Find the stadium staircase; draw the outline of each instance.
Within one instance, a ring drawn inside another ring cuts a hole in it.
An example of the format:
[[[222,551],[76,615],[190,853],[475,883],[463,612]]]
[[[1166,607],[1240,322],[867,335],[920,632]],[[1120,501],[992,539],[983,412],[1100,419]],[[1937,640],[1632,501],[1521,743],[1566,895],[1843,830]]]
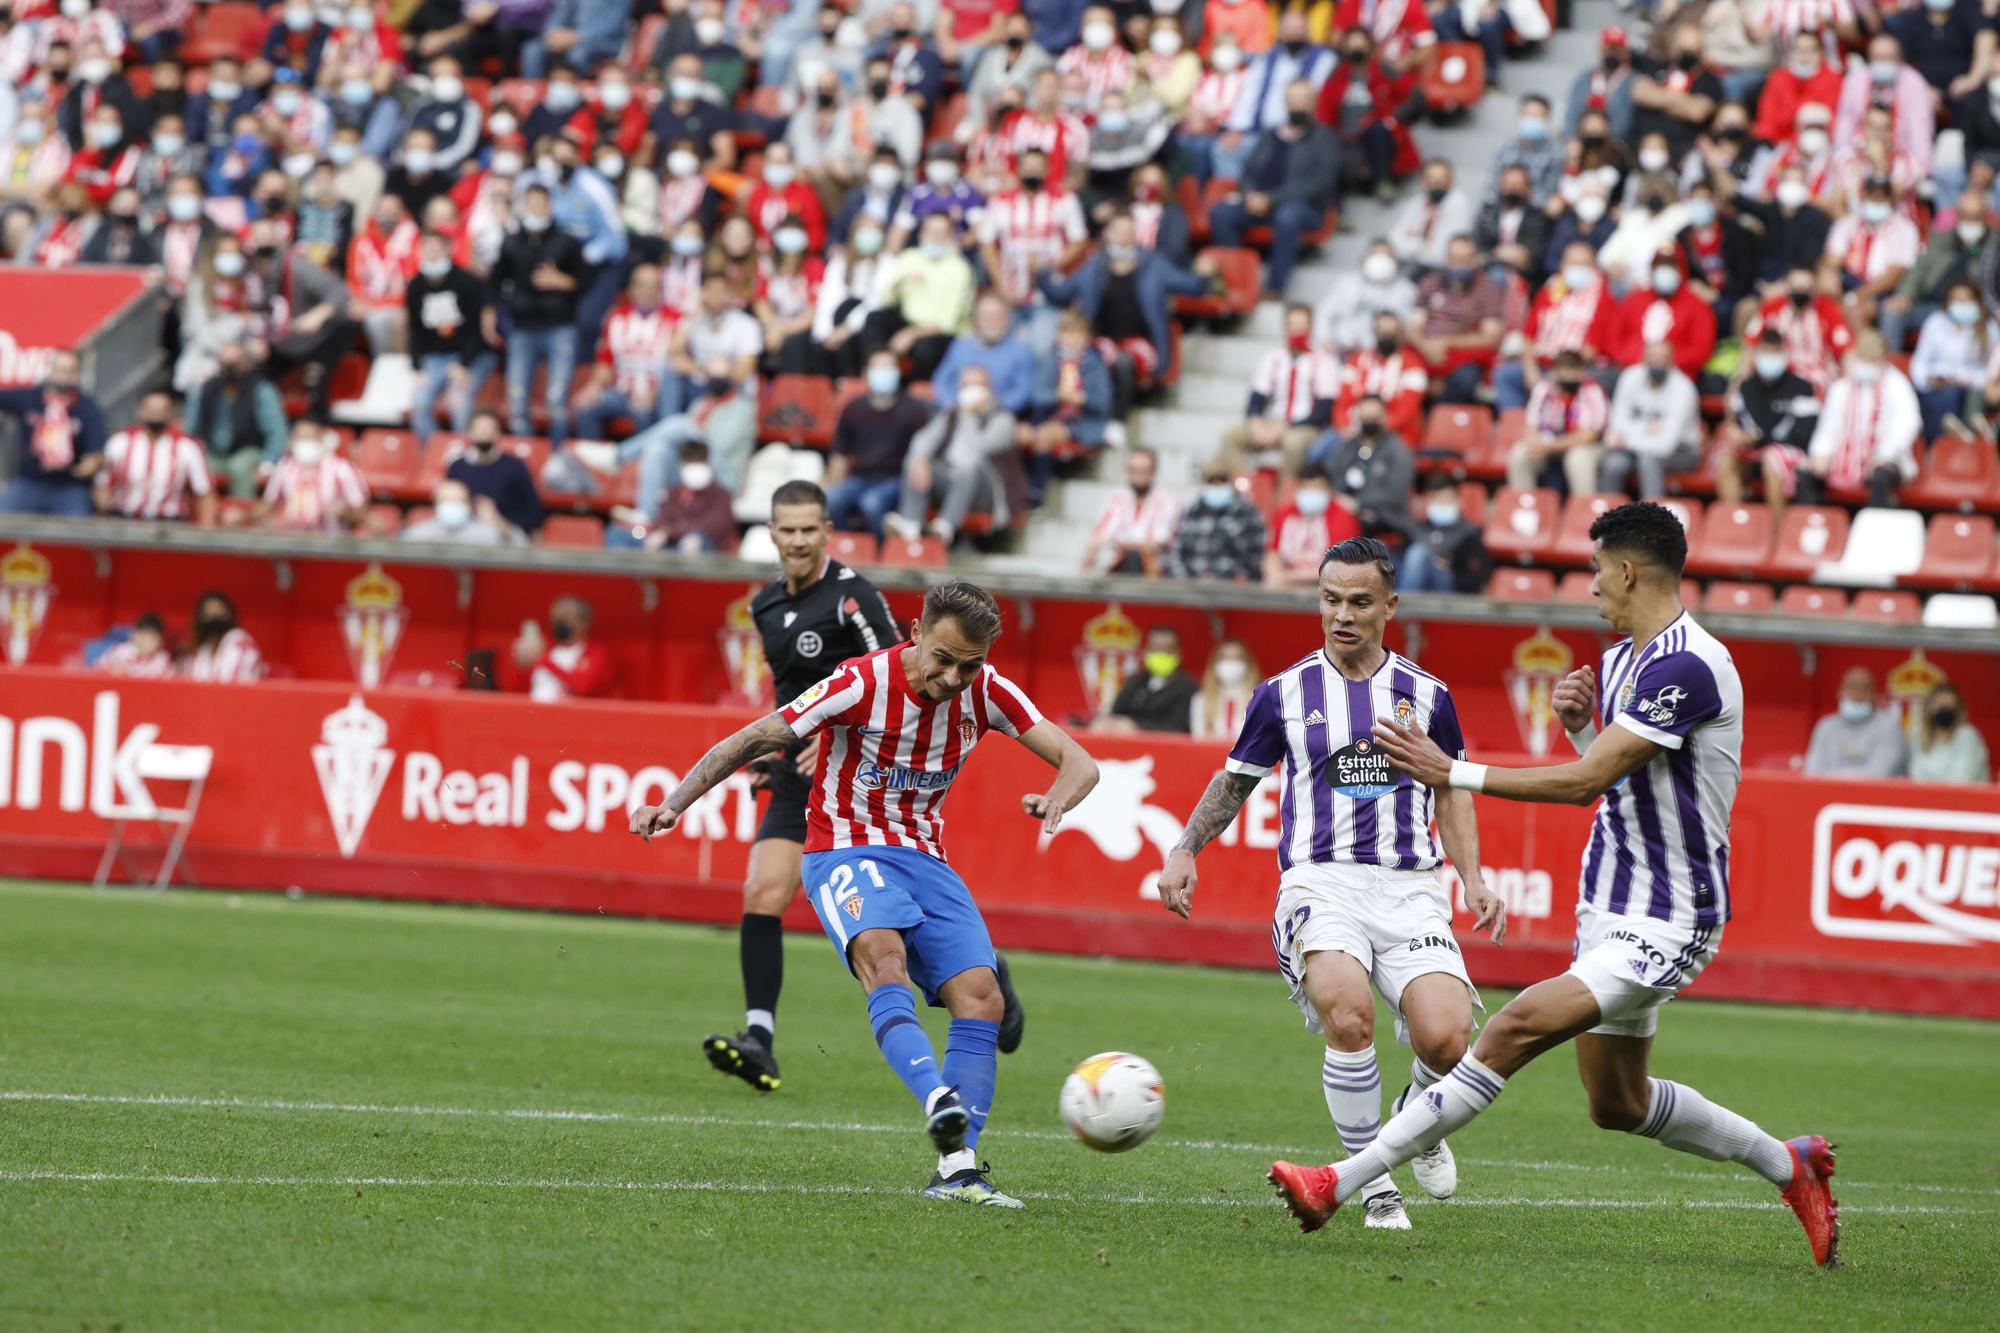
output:
[[[1161,481],[1185,496],[1193,492],[1201,460],[1216,448],[1224,430],[1241,419],[1249,380],[1262,356],[1282,339],[1282,306],[1265,301],[1235,327],[1220,333],[1191,324],[1182,343],[1183,374],[1162,403],[1135,412],[1131,439],[1159,451]],[[1577,0],[1570,27],[1559,29],[1534,53],[1509,58],[1501,73],[1502,87],[1465,114],[1443,125],[1426,121],[1415,132],[1424,158],[1443,157],[1455,164],[1459,186],[1479,199],[1486,189],[1489,166],[1498,148],[1513,134],[1518,97],[1537,90],[1550,98],[1559,119],[1573,75],[1598,60],[1601,28],[1628,19],[1608,0]],[[1122,459],[1117,450],[1104,450],[1083,473],[1051,485],[1046,504],[1032,516],[1018,553],[983,556],[980,566],[1049,574],[1074,574],[1105,498],[1122,480]],[[1415,183],[1411,181],[1400,199],[1388,205],[1363,192],[1343,199],[1339,232],[1295,268],[1287,298],[1316,304],[1338,276],[1358,263],[1370,239],[1383,234]]]

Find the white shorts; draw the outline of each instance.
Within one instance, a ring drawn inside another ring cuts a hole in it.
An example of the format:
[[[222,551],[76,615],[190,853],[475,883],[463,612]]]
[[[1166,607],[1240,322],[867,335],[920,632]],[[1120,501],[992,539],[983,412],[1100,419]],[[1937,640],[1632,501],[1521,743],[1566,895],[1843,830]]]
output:
[[[1435,871],[1396,870],[1349,863],[1318,863],[1294,866],[1282,876],[1274,919],[1273,942],[1280,969],[1311,1033],[1323,1033],[1323,1025],[1304,989],[1306,955],[1335,950],[1357,959],[1379,992],[1397,1012],[1397,1041],[1409,1045],[1408,1029],[1401,1015],[1402,992],[1415,978],[1435,972],[1453,976],[1465,985],[1474,1008],[1484,1012],[1452,933],[1449,896]]]
[[[1719,951],[1721,926],[1695,928],[1649,918],[1612,915],[1580,902],[1572,964],[1566,973],[1578,978],[1598,1000],[1602,1021],[1592,1033],[1647,1038],[1656,1032],[1659,1008],[1694,980]]]

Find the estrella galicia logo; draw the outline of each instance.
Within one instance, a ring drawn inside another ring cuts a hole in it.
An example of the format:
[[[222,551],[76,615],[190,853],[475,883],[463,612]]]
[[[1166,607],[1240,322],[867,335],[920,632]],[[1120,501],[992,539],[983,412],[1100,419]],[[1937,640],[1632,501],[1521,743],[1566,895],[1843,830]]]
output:
[[[1329,761],[1332,772],[1332,786],[1336,792],[1355,800],[1373,799],[1389,794],[1397,788],[1399,776],[1371,737],[1363,736],[1331,754]]]

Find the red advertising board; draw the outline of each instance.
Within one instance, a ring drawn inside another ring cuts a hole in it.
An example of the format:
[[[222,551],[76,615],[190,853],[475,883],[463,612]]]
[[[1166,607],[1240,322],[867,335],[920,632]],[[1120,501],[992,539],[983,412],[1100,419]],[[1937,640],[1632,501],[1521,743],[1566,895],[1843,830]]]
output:
[[[88,876],[104,844],[108,817],[182,802],[187,783],[153,776],[205,756],[208,774],[188,846],[190,876],[208,885],[302,886],[310,890],[713,921],[733,921],[758,804],[741,776],[710,795],[672,833],[648,846],[623,832],[629,806],[658,799],[713,741],[754,714],[643,703],[540,706],[521,698],[281,682],[245,688],[112,679],[27,667],[0,677],[0,853],[14,873]],[[1985,789],[1835,782],[1748,772],[1732,824],[1735,917],[1700,995],[2000,1017],[2000,793]],[[990,736],[959,778],[946,811],[946,845],[1004,945],[1266,967],[1279,819],[1277,793],[1268,783],[1203,859],[1194,921],[1184,924],[1159,907],[1152,884],[1182,821],[1220,761],[1222,747],[1178,739],[1089,737],[1103,781],[1051,840],[1020,812],[1019,794],[1045,788],[1049,771],[1017,745]],[[1564,967],[1588,811],[1479,801],[1484,872],[1513,912],[1508,944],[1497,949],[1460,930],[1475,979],[1523,985]],[[791,924],[809,929],[810,912],[795,904]]]
[[[266,657],[300,678],[376,687],[423,671],[455,681],[475,649],[505,654],[525,618],[543,618],[557,594],[582,594],[594,607],[593,639],[610,648],[623,698],[703,705],[722,699],[769,704],[770,681],[747,609],[759,583],[684,577],[634,577],[632,573],[460,567],[418,561],[374,563],[354,558],[286,558],[175,549],[0,544],[0,646],[9,665],[55,665],[76,659],[87,641],[150,610],[185,632],[196,594],[211,587],[228,591]],[[1223,637],[1242,638],[1267,673],[1297,659],[1321,641],[1310,613],[1262,608],[1128,605],[1051,589],[1046,596],[1002,598],[1006,627],[992,659],[1057,718],[1091,715],[1137,664],[1144,630],[1157,623],[1178,629],[1189,668],[1198,672]],[[1610,637],[1606,632],[1429,618],[1414,632],[1406,620],[1392,623],[1391,643],[1448,680],[1473,748],[1547,755],[1563,742],[1547,702],[1553,682],[1575,665],[1595,661]],[[1894,701],[1909,704],[1947,676],[1973,701],[2000,698],[2000,657],[1988,652],[1922,651],[1737,638],[1730,644],[1746,689],[1745,767],[1785,771],[1804,753],[1813,722],[1833,709],[1840,675],[1856,663],[1869,667]],[[888,597],[899,618],[917,614],[919,593],[896,589]]]
[[[81,348],[90,336],[147,291],[153,279],[149,269],[80,267],[56,271],[0,266],[0,388],[36,383],[45,377],[55,350]]]

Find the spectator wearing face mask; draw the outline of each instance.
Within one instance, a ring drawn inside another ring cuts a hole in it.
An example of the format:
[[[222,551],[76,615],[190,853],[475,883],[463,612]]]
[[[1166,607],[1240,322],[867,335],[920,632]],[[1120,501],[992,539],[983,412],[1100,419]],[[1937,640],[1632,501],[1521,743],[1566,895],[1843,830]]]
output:
[[[1255,657],[1241,640],[1230,638],[1219,641],[1212,651],[1198,691],[1191,701],[1189,733],[1196,739],[1225,740],[1239,736],[1245,718],[1250,697],[1261,680]]]
[[[1855,665],[1842,676],[1836,712],[1822,717],[1815,725],[1804,760],[1804,773],[1864,780],[1902,776],[1907,762],[1902,722],[1897,710],[1878,707],[1874,679],[1866,668]]]
[[[1376,317],[1373,343],[1350,353],[1341,366],[1339,392],[1332,407],[1331,426],[1340,433],[1352,430],[1355,406],[1365,397],[1379,398],[1384,404],[1387,428],[1406,440],[1420,439],[1424,406],[1430,379],[1421,359],[1406,345],[1401,322],[1391,313]]]
[[[157,247],[151,235],[142,229],[138,191],[127,187],[114,194],[99,224],[78,255],[78,264],[88,265],[148,266],[160,262]]]
[[[409,283],[419,264],[420,229],[394,196],[385,196],[347,252],[347,281],[371,349],[376,356],[404,351],[408,339],[407,300]]]
[[[1780,333],[1791,369],[1809,381],[1822,394],[1839,373],[1839,367],[1855,338],[1842,304],[1819,290],[1817,277],[1812,266],[1800,266],[1786,275],[1784,288],[1767,299],[1742,334],[1746,341],[1756,341],[1768,327]]]
[[[1421,161],[1408,126],[1422,111],[1425,102],[1418,88],[1418,70],[1377,48],[1365,27],[1357,26],[1344,29],[1339,36],[1340,64],[1321,84],[1316,101],[1316,118],[1334,134],[1343,147],[1342,173],[1353,186],[1372,186],[1383,201],[1395,199],[1396,181],[1416,171]],[[1462,225],[1454,221],[1436,226],[1428,244],[1439,261],[1446,238]],[[1469,226],[1472,204],[1467,198],[1459,209]],[[1401,12],[1423,14],[1422,5],[1405,5]],[[1378,6],[1377,14],[1388,14],[1388,6]],[[1425,35],[1431,36],[1426,20]]]
[[[478,149],[483,126],[483,115],[478,105],[467,96],[459,62],[451,57],[442,57],[431,62],[428,95],[420,100],[411,114],[408,131],[425,130],[433,138],[436,170],[453,175]]]
[[[608,647],[589,638],[594,618],[591,606],[580,597],[558,597],[550,609],[550,629],[546,637],[534,620],[524,621],[510,653],[516,667],[527,674],[526,690],[533,701],[547,703],[611,696],[616,682],[617,669]]]
[[[1308,457],[1307,467],[1322,469],[1332,482],[1334,503],[1352,513],[1368,536],[1384,536],[1399,542],[1411,528],[1410,495],[1415,482],[1415,456],[1409,444],[1386,424],[1386,405],[1378,396],[1363,395],[1355,405],[1351,430],[1344,433],[1329,430],[1315,445]]]
[[[1782,335],[1772,327],[1751,344],[1747,367],[1730,392],[1728,417],[1717,433],[1720,446],[1716,459],[1717,494],[1721,501],[1732,504],[1744,501],[1744,468],[1754,467],[1763,480],[1765,500],[1772,510],[1774,523],[1781,520],[1820,414],[1819,390],[1790,367]]]
[[[866,393],[846,404],[836,422],[827,468],[827,519],[836,530],[863,530],[881,540],[884,520],[900,500],[904,466],[913,441],[932,415],[929,408],[903,391],[897,356],[884,350],[870,357],[866,369]]]
[[[85,124],[83,143],[70,159],[65,178],[82,184],[89,203],[101,208],[120,190],[134,184],[143,154],[143,148],[128,136],[125,120],[117,108],[108,102],[101,103]]]
[[[577,321],[585,263],[581,246],[573,236],[555,226],[549,190],[539,182],[528,185],[521,201],[518,230],[507,237],[490,280],[498,300],[485,311],[487,340],[500,345],[498,314],[503,309],[508,317],[506,374],[509,423],[515,434],[532,434],[528,401],[537,367],[546,366],[545,391],[552,442],[559,443],[567,436],[569,387],[578,356]]]
[[[1909,330],[1922,328],[1928,319],[1943,307],[1947,286],[1961,280],[1971,281],[1976,295],[1983,296],[1979,282],[1990,261],[2000,267],[2000,243],[1993,242],[1990,221],[1992,209],[1983,194],[1968,190],[1956,200],[1955,225],[1934,230],[1917,260],[1894,291],[1878,303],[1879,326],[1892,351],[1906,347]]]
[[[667,69],[666,95],[653,111],[651,125],[656,143],[664,147],[688,138],[701,146],[707,165],[726,172],[736,167],[737,158],[733,135],[734,117],[704,83],[701,61],[691,51],[672,54]]]
[[[1921,411],[1915,391],[1902,371],[1887,363],[1887,351],[1879,333],[1868,329],[1857,336],[1846,360],[1846,374],[1829,388],[1797,484],[1802,503],[1819,504],[1827,491],[1865,489],[1873,506],[1893,506],[1897,490],[1915,478],[1917,467],[1913,450],[1922,428]]]
[[[1531,257],[1531,267],[1525,276],[1534,281],[1540,278],[1542,258],[1547,250],[1551,222],[1545,210],[1533,207],[1530,201],[1530,179],[1525,168],[1515,166],[1507,169],[1499,179],[1497,193],[1482,205],[1472,227],[1475,242],[1481,251],[1490,254],[1503,247],[1518,245]],[[1433,266],[1442,262],[1443,245]]]
[[[46,270],[67,268],[77,263],[83,251],[98,228],[98,218],[89,208],[84,186],[74,180],[64,180],[55,190],[55,208],[39,220],[20,249],[29,265]]]
[[[686,555],[728,553],[736,548],[739,532],[733,513],[733,501],[729,491],[720,484],[709,460],[708,446],[700,439],[687,439],[680,444],[676,483],[667,491],[657,512],[642,525],[623,526],[614,523],[606,532],[607,548],[667,550]]]
[[[1563,169],[1563,149],[1552,137],[1550,123],[1550,104],[1540,94],[1529,94],[1520,100],[1515,137],[1504,144],[1495,155],[1490,173],[1489,197],[1497,197],[1500,179],[1510,168],[1517,167],[1526,173],[1529,183],[1529,201],[1536,208],[1544,207],[1560,186]]]
[[[1868,41],[1866,63],[1856,62],[1847,70],[1833,124],[1833,144],[1837,151],[1860,139],[1866,112],[1873,106],[1886,106],[1891,115],[1895,150],[1909,158],[1919,175],[1930,174],[1936,134],[1935,109],[1938,95],[1920,72],[1905,62],[1901,45],[1894,36],[1883,33]]]
[[[98,113],[109,108],[122,128],[129,127],[131,138],[142,138],[149,125],[147,105],[138,98],[125,74],[118,56],[124,42],[108,43],[97,37],[76,43],[81,56],[76,65],[76,77],[62,94],[57,111],[58,124],[74,150],[83,150],[92,146],[91,125]]]
[[[493,547],[526,541],[525,536],[505,521],[490,498],[482,496],[475,499],[463,482],[446,477],[434,490],[432,513],[404,527],[398,535],[401,541]]]
[[[1844,293],[1843,300],[1852,322],[1865,325],[1874,323],[1877,302],[1897,288],[1919,257],[1920,236],[1910,219],[1894,210],[1892,186],[1885,178],[1873,177],[1867,182],[1859,211],[1836,220],[1828,234],[1823,270],[1829,283],[1837,283]]]
[[[368,500],[367,484],[353,464],[338,453],[335,440],[321,424],[305,420],[295,427],[287,454],[274,466],[257,509],[257,521],[270,526],[303,531],[332,532],[353,531],[364,515]]]
[[[1418,276],[1445,265],[1450,238],[1472,229],[1475,219],[1472,197],[1456,187],[1453,168],[1440,157],[1423,166],[1423,190],[1404,204],[1390,230],[1388,240],[1393,253],[1408,270]]]
[[[620,416],[633,422],[633,430],[642,430],[681,409],[682,387],[670,364],[671,345],[680,315],[663,303],[659,269],[643,264],[633,268],[626,299],[607,316],[589,381],[576,400],[579,433],[587,439],[606,439],[609,421]]]
[[[102,414],[94,398],[81,390],[82,364],[79,354],[66,349],[55,352],[42,385],[0,391],[0,416],[11,417],[17,429],[17,462],[14,477],[0,494],[0,514],[91,517],[93,479],[103,465],[106,433]]]
[[[751,311],[763,326],[766,368],[774,372],[788,349],[794,363],[805,358],[825,270],[821,259],[809,253],[806,229],[798,219],[790,219],[780,225],[774,236],[774,253],[761,264],[758,296]]]
[[[1121,210],[1112,212],[1105,225],[1102,248],[1062,279],[1045,270],[1040,279],[1041,292],[1053,306],[1078,309],[1095,337],[1098,353],[1117,381],[1117,415],[1123,416],[1140,390],[1152,387],[1171,356],[1170,296],[1207,294],[1216,270],[1212,258],[1198,257],[1193,273],[1178,268],[1157,253],[1140,246],[1132,216]]]
[[[1558,274],[1564,262],[1563,256],[1579,243],[1587,247],[1593,257],[1609,243],[1618,230],[1619,220],[1611,209],[1608,191],[1600,179],[1589,178],[1576,188],[1574,200],[1556,214],[1547,234],[1546,251],[1537,260],[1550,277]]]
[[[1239,192],[1218,203],[1211,211],[1211,225],[1216,245],[1239,246],[1248,227],[1268,225],[1272,233],[1263,276],[1263,293],[1281,300],[1305,236],[1320,227],[1339,190],[1341,145],[1332,133],[1314,117],[1315,94],[1312,82],[1300,78],[1286,87],[1287,121],[1266,133],[1260,133],[1244,164]]]
[[[899,2],[890,8],[884,37],[869,53],[871,61],[888,62],[895,92],[914,107],[926,120],[936,108],[944,88],[944,62],[926,33],[920,30],[915,6]]]
[[[1704,178],[1691,185],[1686,202],[1686,224],[1673,240],[1673,250],[1686,277],[1685,288],[1709,306],[1716,327],[1733,327],[1737,306],[1753,292],[1758,241],[1731,211],[1726,213],[1718,207],[1716,185]]]
[[[809,249],[820,253],[824,248],[827,234],[825,217],[816,192],[798,177],[789,146],[781,142],[768,147],[760,181],[749,191],[744,208],[760,239],[769,241],[779,226],[789,218],[798,218],[806,229]]]
[[[1017,417],[1003,405],[983,365],[967,366],[954,396],[913,439],[905,465],[903,493],[897,510],[885,516],[884,523],[895,536],[910,541],[928,530],[949,548],[970,513],[991,513],[996,527],[1005,527],[1011,519],[1005,484],[995,464],[1016,447]],[[922,520],[934,504],[939,512],[926,529]]]
[[[1001,17],[1003,36],[999,42],[986,47],[973,69],[966,93],[967,99],[964,125],[973,126],[991,123],[996,117],[1001,94],[1009,90],[1023,97],[1030,91],[1037,73],[1053,66],[1053,56],[1032,40],[1032,24],[1026,12],[1018,11]]]
[[[1173,128],[1158,100],[1142,85],[1133,93],[1107,92],[1092,128],[1086,180],[1081,192],[1087,207],[1092,211],[1130,196],[1133,176],[1139,167],[1155,160]]]
[[[1403,274],[1387,240],[1372,241],[1361,263],[1338,276],[1314,309],[1313,341],[1345,354],[1372,342],[1377,316],[1387,313],[1407,321],[1417,304],[1418,285]]]
[[[393,85],[395,67],[364,59],[352,59],[343,64],[339,79],[327,94],[331,118],[327,151],[331,159],[342,129],[352,130],[357,137],[348,142],[371,157],[385,158],[393,152],[402,127],[402,108],[390,90]],[[493,131],[496,136],[501,132],[497,124]]]
[[[1496,406],[1502,411],[1526,405],[1530,390],[1559,353],[1574,353],[1586,368],[1597,363],[1610,351],[1622,346],[1622,315],[1617,299],[1595,264],[1587,246],[1573,242],[1564,253],[1561,272],[1538,292],[1522,330],[1520,359],[1499,364],[1493,378]]]
[[[1991,766],[1987,747],[1979,732],[1966,719],[1966,702],[1956,686],[1942,681],[1931,689],[1916,713],[1912,747],[1909,757],[1909,778],[1918,781],[1984,785],[1991,780]]]
[[[964,179],[956,150],[949,142],[939,141],[926,150],[922,180],[904,195],[904,204],[888,230],[887,251],[898,255],[932,213],[944,214],[950,223],[950,239],[961,247],[971,244],[986,203],[983,193]]]
[[[707,353],[693,357],[693,372],[684,383],[685,409],[626,439],[620,446],[620,462],[638,461],[638,504],[642,513],[656,513],[667,491],[678,483],[678,458],[683,445],[691,439],[705,442],[709,459],[723,488],[732,494],[740,492],[756,435],[757,419],[755,380],[737,376],[741,363],[723,352],[709,350],[710,339],[704,334],[689,343]]]
[[[1460,235],[1448,244],[1446,269],[1426,277],[1417,289],[1416,303],[1407,320],[1408,342],[1423,360],[1430,375],[1443,381],[1439,400],[1451,403],[1476,402],[1504,335],[1508,296],[1500,283],[1478,265],[1478,253],[1470,235]]]
[[[146,521],[185,521],[191,518],[206,528],[216,522],[216,497],[206,453],[200,441],[173,428],[171,398],[164,391],[153,391],[140,398],[135,425],[111,436],[105,444],[104,465],[95,478],[97,507],[103,512]]]
[[[265,677],[265,663],[252,636],[240,626],[233,600],[217,589],[203,593],[196,606],[191,649],[180,664],[180,676],[193,681],[223,684],[255,683]]]
[[[1068,310],[1061,316],[1054,353],[1039,362],[1031,407],[1025,415],[1023,442],[1029,453],[1029,506],[1038,508],[1065,446],[1075,444],[1094,451],[1106,444],[1114,424],[1112,416],[1114,399],[1110,374],[1092,341],[1089,323],[1077,310]]]
[[[1824,44],[1818,34],[1802,32],[1795,35],[1788,44],[1786,61],[1772,72],[1758,97],[1754,136],[1762,143],[1773,145],[1789,144],[1793,139],[1799,110],[1808,103],[1821,105],[1831,112],[1841,98],[1842,71],[1826,60]]]
[[[1565,107],[1563,133],[1569,137],[1583,136],[1586,116],[1593,111],[1604,117],[1606,134],[1622,138],[1629,134],[1633,111],[1631,97],[1634,70],[1628,32],[1623,26],[1605,27],[1600,37],[1600,56],[1597,64],[1578,73],[1572,81]],[[1489,62],[1489,76],[1498,68]]]
[[[1618,314],[1619,339],[1607,352],[1614,363],[1630,366],[1641,360],[1649,346],[1666,343],[1672,362],[1691,382],[1702,374],[1716,346],[1716,322],[1713,307],[1688,287],[1676,250],[1669,245],[1653,256],[1645,287],[1635,286],[1622,300]]]
[[[33,205],[40,205],[66,176],[73,152],[66,139],[53,129],[53,117],[46,106],[31,103],[21,108],[10,133],[0,143],[0,201],[18,201]]]
[[[1225,430],[1216,461],[1228,475],[1244,472],[1275,450],[1285,473],[1297,473],[1309,449],[1331,420],[1334,402],[1340,391],[1342,368],[1339,359],[1312,342],[1312,310],[1298,302],[1285,308],[1285,345],[1267,350],[1253,373],[1242,424]]]
[[[1603,436],[1609,417],[1609,401],[1601,386],[1588,375],[1580,354],[1567,350],[1557,354],[1549,373],[1540,378],[1528,399],[1523,434],[1507,458],[1507,485],[1525,491],[1540,486],[1551,460],[1560,459],[1560,471],[1569,494],[1589,494],[1595,490]]]
[[[412,405],[412,432],[424,443],[437,426],[437,404],[444,401],[453,430],[464,434],[470,424],[474,401],[495,366],[498,354],[484,339],[487,284],[452,260],[450,241],[439,232],[426,232],[420,240],[418,270],[408,283],[405,298],[411,357],[420,375]]]
[[[893,150],[883,148],[877,150],[861,181],[846,192],[828,235],[829,243],[836,245],[846,245],[857,222],[864,217],[886,229],[906,210],[910,194],[905,186],[903,169]]]
[[[1263,557],[1263,582],[1275,586],[1307,587],[1317,583],[1320,561],[1326,549],[1348,538],[1362,535],[1361,524],[1350,509],[1337,503],[1328,476],[1316,467],[1308,467],[1298,474],[1294,494],[1273,516],[1269,546]]]
[[[540,530],[546,514],[533,477],[525,461],[502,447],[502,423],[498,414],[488,409],[475,409],[466,432],[468,448],[454,456],[446,467],[446,477],[463,483],[475,504],[482,497],[492,502],[503,522],[530,535]]]
[[[1458,482],[1450,475],[1435,472],[1425,483],[1424,493],[1409,535],[1410,539],[1399,560],[1396,586],[1398,593],[1477,593],[1485,587],[1495,564],[1484,543],[1479,525],[1468,520],[1462,511]]]
[[[1174,539],[1182,510],[1178,500],[1157,484],[1158,456],[1153,450],[1135,445],[1127,454],[1124,484],[1107,495],[1085,550],[1080,569],[1085,576],[1107,574],[1134,575],[1156,578],[1164,574],[1166,550]]]
[[[1641,74],[1634,82],[1632,93],[1634,106],[1633,133],[1641,138],[1656,133],[1665,138],[1672,160],[1683,159],[1726,96],[1722,81],[1710,68],[1704,54],[1704,41],[1700,27],[1690,25],[1675,29],[1669,39],[1670,54],[1667,66],[1655,74]]]
[[[1650,501],[1666,494],[1667,476],[1692,470],[1699,464],[1702,433],[1699,399],[1693,380],[1675,365],[1673,345],[1662,340],[1645,346],[1641,364],[1627,367],[1620,375],[1613,393],[1595,489]]]
[[[1972,281],[1962,278],[1947,288],[1942,309],[1932,313],[1923,326],[1909,365],[1909,376],[1918,395],[1925,438],[1937,438],[1947,432],[1947,421],[1956,417],[1962,430],[1964,419],[1974,414],[1977,390],[1986,382],[1986,366],[2000,345],[2000,326],[1994,322]]]
[[[1084,12],[1079,41],[1058,57],[1055,68],[1068,84],[1080,84],[1082,89],[1081,109],[1090,114],[1097,114],[1110,94],[1129,95],[1136,77],[1137,67],[1133,55],[1119,43],[1116,21],[1112,10],[1107,6],[1091,5]]]
[[[1181,642],[1177,630],[1157,625],[1147,630],[1141,670],[1126,677],[1106,714],[1097,721],[1100,730],[1125,733],[1142,732],[1169,734],[1187,734],[1190,728],[1193,705],[1199,692],[1195,680],[1182,669]]]
[[[263,60],[274,66],[302,69],[316,79],[323,49],[332,29],[320,22],[311,0],[287,0],[278,9],[278,14],[265,33],[260,53]]]
[[[1184,509],[1166,557],[1168,577],[1250,582],[1260,577],[1267,530],[1264,515],[1250,499],[1237,488],[1226,465],[1213,458],[1202,467],[1202,485],[1191,504]]]

